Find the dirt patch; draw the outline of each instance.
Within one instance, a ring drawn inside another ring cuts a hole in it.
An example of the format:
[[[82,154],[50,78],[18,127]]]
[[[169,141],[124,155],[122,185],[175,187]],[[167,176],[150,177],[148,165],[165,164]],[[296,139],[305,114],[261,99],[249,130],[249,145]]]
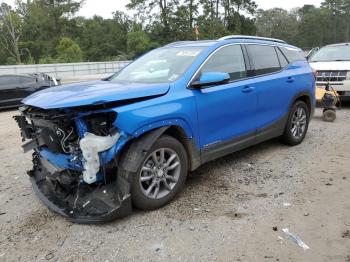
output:
[[[20,146],[21,142],[18,130],[12,118],[14,111],[0,112],[0,163],[3,168],[0,179],[0,261],[7,261],[199,261],[294,261],[317,262],[323,261],[350,262],[349,222],[350,212],[350,181],[349,177],[350,163],[350,138],[349,133],[350,109],[346,108],[338,112],[337,120],[333,123],[325,123],[320,119],[321,111],[317,110],[315,119],[311,122],[309,132],[304,143],[296,147],[283,146],[277,139],[244,150],[204,165],[189,176],[185,189],[175,201],[161,209],[151,212],[135,211],[130,217],[100,226],[72,224],[46,208],[33,193],[25,171],[31,168],[31,154],[23,155]],[[304,251],[297,245],[282,234],[285,227],[297,235],[309,246],[310,250]]]

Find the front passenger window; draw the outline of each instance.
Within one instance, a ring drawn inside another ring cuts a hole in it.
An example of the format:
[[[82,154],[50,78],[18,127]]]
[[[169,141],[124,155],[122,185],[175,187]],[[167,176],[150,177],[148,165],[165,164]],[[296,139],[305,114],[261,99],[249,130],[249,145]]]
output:
[[[246,70],[244,58],[242,50],[240,45],[234,45],[230,46],[227,46],[220,49],[212,55],[206,63],[202,68],[201,72],[216,72],[229,73],[231,81],[241,79],[246,77]]]

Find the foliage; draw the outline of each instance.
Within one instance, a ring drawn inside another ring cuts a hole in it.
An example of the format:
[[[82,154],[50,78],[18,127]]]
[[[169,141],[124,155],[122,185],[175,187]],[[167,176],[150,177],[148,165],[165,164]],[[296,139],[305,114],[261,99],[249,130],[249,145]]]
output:
[[[11,7],[5,4],[0,4],[0,64],[73,62],[74,61],[97,61],[134,58],[158,46],[174,41],[204,39],[216,39],[225,35],[234,34],[245,34],[279,38],[305,49],[332,43],[350,41],[350,0],[324,0],[321,6],[305,5],[300,8],[289,11],[279,8],[275,8],[268,10],[260,10],[253,0],[129,0],[127,7],[133,10],[134,16],[130,17],[126,14],[119,11],[115,11],[112,18],[108,19],[97,16],[90,18],[76,16],[84,0],[17,0],[15,6]]]
[[[149,38],[145,32],[141,30],[136,30],[138,31],[133,31],[128,33],[127,36],[127,50],[131,57],[139,56],[151,48],[151,42]]]
[[[275,8],[268,10],[258,10],[256,18],[257,32],[258,35],[262,36],[275,38],[282,39],[288,42],[294,42],[296,36],[298,32],[298,26],[299,24],[297,14],[294,12],[289,12],[283,9],[279,8]]]
[[[328,44],[350,41],[350,0],[325,0],[321,5],[321,7],[316,7],[312,5],[305,5],[301,8],[293,10],[289,12],[285,10],[281,9],[259,10],[257,13],[256,25],[258,35],[280,38],[288,41],[289,43],[297,45],[305,49],[309,49],[316,46],[322,46]]]
[[[79,62],[83,61],[83,53],[79,46],[71,39],[66,37],[61,39],[56,49],[57,51],[57,60],[61,63],[68,63]]]
[[[48,57],[43,57],[39,59],[39,64],[53,64],[57,62],[58,61],[50,56],[46,56]]]
[[[19,14],[13,10],[11,7],[4,3],[0,4],[0,45],[1,49],[5,50],[11,59],[6,59],[6,61],[15,61],[15,63],[20,64],[21,62],[21,56],[19,48],[19,44],[21,33],[22,20]]]

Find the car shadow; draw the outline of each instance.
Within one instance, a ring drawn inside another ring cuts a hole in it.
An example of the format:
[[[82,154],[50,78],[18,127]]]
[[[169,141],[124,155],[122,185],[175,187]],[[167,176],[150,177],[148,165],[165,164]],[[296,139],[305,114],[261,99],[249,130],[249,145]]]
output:
[[[214,169],[223,165],[227,166],[231,166],[237,163],[242,161],[246,162],[250,162],[250,156],[253,154],[258,154],[268,150],[277,150],[283,147],[289,147],[281,143],[279,139],[275,137],[275,139],[270,140],[247,148],[217,159],[204,164],[194,171],[190,173],[187,179],[187,185],[193,185],[197,183],[201,178],[204,174],[208,179],[208,175],[212,175],[210,171]]]

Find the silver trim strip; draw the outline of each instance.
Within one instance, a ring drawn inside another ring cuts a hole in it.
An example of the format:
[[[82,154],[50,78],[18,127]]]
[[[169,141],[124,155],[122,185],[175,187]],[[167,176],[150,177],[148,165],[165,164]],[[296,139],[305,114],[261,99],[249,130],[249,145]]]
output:
[[[257,45],[264,46],[279,47],[279,45],[269,44],[251,43],[231,43],[219,47],[215,50],[205,59],[201,65],[196,71],[193,75],[188,83],[187,82],[186,88],[190,88],[191,86],[191,84],[197,74],[202,68],[209,59],[217,52],[223,48],[228,46],[239,45]],[[271,73],[262,75],[249,77],[237,80],[238,81],[240,81],[258,77],[269,75],[273,74],[278,73],[284,70],[284,68],[281,69],[281,70]],[[236,82],[235,80],[234,82]],[[243,51],[242,52],[243,54]]]
[[[228,40],[233,39],[240,39],[257,40],[272,41],[276,42],[281,43],[287,44],[288,43],[283,40],[274,38],[262,37],[255,36],[239,35],[229,35],[218,39],[218,41]]]

